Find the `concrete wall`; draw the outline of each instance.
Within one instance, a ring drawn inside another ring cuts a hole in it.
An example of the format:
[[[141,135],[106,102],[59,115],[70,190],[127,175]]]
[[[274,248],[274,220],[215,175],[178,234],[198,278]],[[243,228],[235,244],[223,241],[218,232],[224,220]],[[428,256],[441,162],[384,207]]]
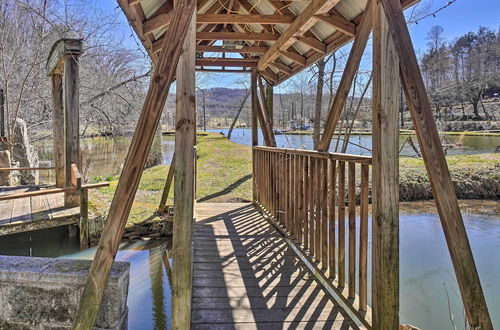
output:
[[[0,329],[70,329],[91,262],[87,260],[79,260],[44,258],[8,256],[0,256]],[[127,299],[129,280],[129,262],[115,262],[113,266],[107,288],[106,288],[96,324],[96,329],[126,329],[128,312],[126,303]]]

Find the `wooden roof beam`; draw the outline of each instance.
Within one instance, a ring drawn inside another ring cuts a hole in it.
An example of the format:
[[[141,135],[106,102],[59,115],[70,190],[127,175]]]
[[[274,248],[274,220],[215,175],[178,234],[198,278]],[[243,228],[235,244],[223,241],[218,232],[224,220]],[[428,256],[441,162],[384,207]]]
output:
[[[291,75],[292,71],[292,69],[285,64],[278,62],[270,62],[269,65],[273,67],[281,72],[282,72],[288,75]]]
[[[201,72],[224,73],[252,73],[252,70],[250,69],[215,69],[200,67],[202,68],[196,68],[196,71]]]
[[[343,32],[343,33],[351,36],[355,36],[356,28],[355,24],[354,23],[349,21],[343,17],[339,15],[333,14],[329,15],[319,15],[314,17],[319,21],[321,21],[328,24],[333,27],[339,31]]]
[[[294,21],[275,43],[270,48],[261,58],[258,65],[259,71],[263,71],[271,61],[272,61],[279,55],[278,50],[286,50],[297,40],[295,37],[303,35],[316,21],[315,15],[321,15],[326,14],[341,0],[313,0],[306,8]],[[312,39],[314,38],[306,37]]]
[[[245,46],[240,49],[231,49],[225,48],[222,46],[220,46],[198,45],[196,48],[197,53],[198,52],[204,52],[227,53],[231,53],[250,54],[254,53],[258,54],[262,54],[266,52],[268,49],[268,47],[249,46]]]
[[[197,14],[197,24],[267,24],[265,25],[274,24],[291,24],[294,18],[293,16],[277,15],[267,15],[245,14]],[[145,35],[149,34],[170,24],[172,13],[168,12],[157,15],[145,21],[143,25],[143,32]]]
[[[265,33],[251,33],[229,32],[197,32],[197,40],[222,40],[245,41],[274,41],[279,38],[279,34]],[[163,37],[153,42],[153,52],[157,52],[161,50],[163,39]]]
[[[211,67],[209,66],[222,67],[232,67],[253,68],[257,66],[257,61],[252,59],[222,58],[203,58],[201,59],[196,59],[196,65],[198,66]]]
[[[305,66],[306,64],[306,58],[303,56],[299,54],[293,52],[285,51],[279,51],[279,55],[280,55],[287,58],[292,61],[300,65],[301,66]]]
[[[231,24],[290,24],[294,21],[294,16],[286,15],[270,15],[248,14],[198,14],[197,17],[197,23],[211,23],[224,24],[222,23]]]

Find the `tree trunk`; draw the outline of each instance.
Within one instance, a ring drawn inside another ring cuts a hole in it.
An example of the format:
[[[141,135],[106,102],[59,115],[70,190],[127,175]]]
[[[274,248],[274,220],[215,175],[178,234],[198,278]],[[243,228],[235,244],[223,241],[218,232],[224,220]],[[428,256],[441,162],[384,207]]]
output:
[[[250,93],[250,89],[247,89],[247,90],[244,97],[241,102],[239,108],[233,121],[230,126],[227,137],[228,139],[229,140],[230,140],[232,133],[233,130],[236,123],[243,108]]]
[[[314,124],[313,141],[315,150],[317,149],[320,141],[321,117],[321,113],[323,93],[325,67],[326,61],[323,59],[316,63],[318,70],[318,79],[316,91],[315,110]]]

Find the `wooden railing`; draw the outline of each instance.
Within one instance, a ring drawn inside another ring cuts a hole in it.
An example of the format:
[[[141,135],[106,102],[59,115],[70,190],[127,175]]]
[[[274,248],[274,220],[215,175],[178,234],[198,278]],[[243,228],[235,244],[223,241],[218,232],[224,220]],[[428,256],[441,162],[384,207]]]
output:
[[[79,225],[80,229],[80,245],[83,247],[89,247],[90,245],[88,212],[88,190],[98,188],[109,186],[109,182],[103,182],[87,184],[83,184],[81,175],[76,164],[72,162],[71,166],[70,177],[70,185],[65,187],[58,187],[43,189],[0,196],[0,202],[5,201],[24,198],[29,198],[37,196],[47,195],[70,192],[79,192],[80,198],[80,221]],[[0,168],[0,171],[16,171],[39,170],[51,170],[55,167],[48,167],[46,168]]]
[[[270,217],[312,264],[315,271],[358,318],[368,327],[371,323],[371,311],[368,305],[368,218],[370,157],[305,150],[264,147],[253,147],[253,155],[254,201],[261,210]]]

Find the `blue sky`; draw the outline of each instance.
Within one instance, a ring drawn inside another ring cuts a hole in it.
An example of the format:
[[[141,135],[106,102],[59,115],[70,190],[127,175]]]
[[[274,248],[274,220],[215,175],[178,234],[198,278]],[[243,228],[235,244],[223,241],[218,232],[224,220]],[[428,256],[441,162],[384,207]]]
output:
[[[416,24],[410,25],[410,30],[415,49],[418,53],[426,49],[426,36],[431,27],[438,24],[444,28],[444,37],[450,41],[470,31],[475,31],[481,26],[487,26],[497,30],[500,26],[500,1],[496,0],[457,0],[453,4],[441,11],[434,17],[429,17]],[[122,23],[117,32],[122,35],[125,44],[132,48],[137,47],[125,17],[119,8],[115,0],[92,0],[96,7],[109,14],[116,13],[120,15]],[[212,74],[210,78],[210,83],[211,87],[239,87],[236,81],[241,79],[239,74]],[[449,0],[423,0],[418,6],[430,6],[430,13],[446,4]]]

